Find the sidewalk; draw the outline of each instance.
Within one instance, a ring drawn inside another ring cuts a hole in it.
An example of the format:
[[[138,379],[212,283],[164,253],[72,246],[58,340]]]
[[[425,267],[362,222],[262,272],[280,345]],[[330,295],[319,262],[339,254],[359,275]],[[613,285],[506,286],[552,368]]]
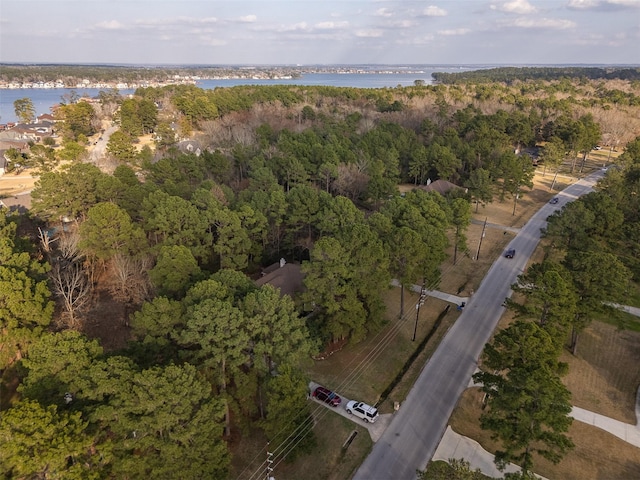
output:
[[[640,317],[640,308],[614,303],[609,303],[607,304],[611,306],[635,316]]]
[[[511,227],[489,222],[487,222],[485,227],[497,229],[503,231],[507,232],[506,231],[517,234],[521,229],[518,227]],[[476,219],[471,219],[471,223],[473,224],[480,225],[484,225],[485,223],[484,221]]]
[[[640,448],[640,428],[636,425],[627,424],[623,422],[577,407],[573,407],[570,416],[576,420],[588,424],[606,431],[630,444]]]
[[[520,467],[514,464],[509,464],[503,472],[499,471],[494,462],[494,455],[484,450],[478,442],[463,436],[453,431],[448,425],[445,433],[432,459],[433,460],[442,460],[448,462],[449,459],[460,459],[462,458],[470,463],[470,467],[474,470],[479,468],[483,474],[487,475],[494,478],[503,478],[505,473],[520,472]],[[545,477],[537,476],[541,479],[546,480]]]
[[[462,297],[434,290],[425,289],[427,295],[459,306],[463,302],[468,302],[470,297]],[[412,285],[410,288],[411,291],[420,294],[423,288],[419,285]],[[396,279],[391,279],[391,285],[396,287],[400,287],[400,282]]]

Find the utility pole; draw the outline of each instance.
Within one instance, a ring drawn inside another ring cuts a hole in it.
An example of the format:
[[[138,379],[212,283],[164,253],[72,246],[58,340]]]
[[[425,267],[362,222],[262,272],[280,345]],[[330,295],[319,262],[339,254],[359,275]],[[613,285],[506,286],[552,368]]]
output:
[[[275,478],[270,474],[273,470],[272,464],[273,462],[272,456],[273,458],[273,453],[268,451],[268,445],[267,447],[267,457],[266,476],[266,480],[275,480]]]
[[[419,316],[420,307],[424,304],[425,300],[426,300],[427,292],[426,288],[424,286],[421,288],[421,292],[419,301],[416,305],[416,317],[412,341],[415,341],[417,331],[417,327]]]
[[[479,258],[480,249],[482,241],[482,240],[485,236],[485,231],[488,217],[485,217],[485,221],[484,222],[482,231],[478,246],[477,252],[475,260],[477,261]]]

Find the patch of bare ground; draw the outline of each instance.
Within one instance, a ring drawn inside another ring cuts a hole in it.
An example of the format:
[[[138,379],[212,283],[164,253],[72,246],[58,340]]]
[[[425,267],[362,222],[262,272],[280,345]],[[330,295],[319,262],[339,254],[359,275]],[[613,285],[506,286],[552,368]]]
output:
[[[114,351],[125,347],[131,338],[131,331],[128,323],[128,319],[132,310],[124,304],[113,299],[108,287],[108,275],[104,274],[99,277],[93,293],[95,298],[92,306],[85,316],[85,322],[83,323],[82,330],[89,338],[94,338],[99,339],[101,345],[105,351]]]
[[[473,205],[473,218],[482,221],[486,218],[488,223],[501,225],[507,227],[521,228],[538,209],[564,188],[578,180],[577,176],[563,174],[556,177],[551,173],[541,168],[536,171],[533,180],[533,188],[523,187],[514,209],[514,198],[507,196],[502,201],[498,198],[485,206],[480,206],[477,213]]]
[[[141,151],[144,146],[148,146],[153,150],[155,146],[155,145],[152,134],[149,134],[138,137],[137,141],[135,144],[136,150]]]
[[[34,169],[26,169],[16,173],[12,172],[10,173],[6,173],[0,177],[0,199],[4,197],[11,196],[27,191],[33,190],[35,183],[39,177]]]
[[[534,461],[535,472],[549,479],[580,480],[640,479],[640,449],[629,444],[602,430],[575,420],[568,433],[575,445],[574,449],[568,453],[562,461],[556,465],[538,456]],[[479,419],[482,409],[483,394],[477,389],[467,389],[462,395],[450,420],[450,424],[454,431],[477,441],[489,452],[494,452],[500,448],[500,442],[491,439],[491,433],[481,429]]]

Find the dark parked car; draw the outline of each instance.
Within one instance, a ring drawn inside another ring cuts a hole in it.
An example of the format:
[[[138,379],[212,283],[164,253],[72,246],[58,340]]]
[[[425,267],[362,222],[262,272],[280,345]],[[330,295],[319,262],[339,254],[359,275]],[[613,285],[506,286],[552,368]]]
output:
[[[324,387],[320,386],[321,387],[317,387],[313,393],[313,396],[319,400],[328,404],[335,407],[341,403],[341,398],[335,393],[328,389]]]
[[[515,249],[508,249],[506,252],[505,257],[510,259],[514,257],[515,253]]]
[[[559,198],[558,197],[554,197],[550,202],[552,204],[557,204],[559,202]]]

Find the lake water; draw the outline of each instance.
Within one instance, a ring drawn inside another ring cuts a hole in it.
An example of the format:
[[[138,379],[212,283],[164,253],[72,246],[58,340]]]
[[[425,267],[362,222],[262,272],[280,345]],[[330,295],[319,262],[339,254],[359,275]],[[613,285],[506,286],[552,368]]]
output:
[[[427,85],[432,83],[432,72],[458,72],[462,70],[474,70],[482,67],[469,67],[449,66],[441,67],[412,68],[412,73],[318,73],[306,74],[300,78],[294,79],[279,79],[269,80],[247,79],[222,79],[197,81],[196,86],[205,89],[213,89],[219,87],[230,87],[240,85],[299,85],[368,88],[381,88],[413,85],[416,80],[423,80]],[[49,113],[51,107],[61,102],[62,98],[73,90],[80,96],[96,97],[101,89],[0,89],[0,123],[15,122],[14,101],[26,97],[32,100],[37,115]],[[121,94],[132,94],[135,90],[120,90]]]

